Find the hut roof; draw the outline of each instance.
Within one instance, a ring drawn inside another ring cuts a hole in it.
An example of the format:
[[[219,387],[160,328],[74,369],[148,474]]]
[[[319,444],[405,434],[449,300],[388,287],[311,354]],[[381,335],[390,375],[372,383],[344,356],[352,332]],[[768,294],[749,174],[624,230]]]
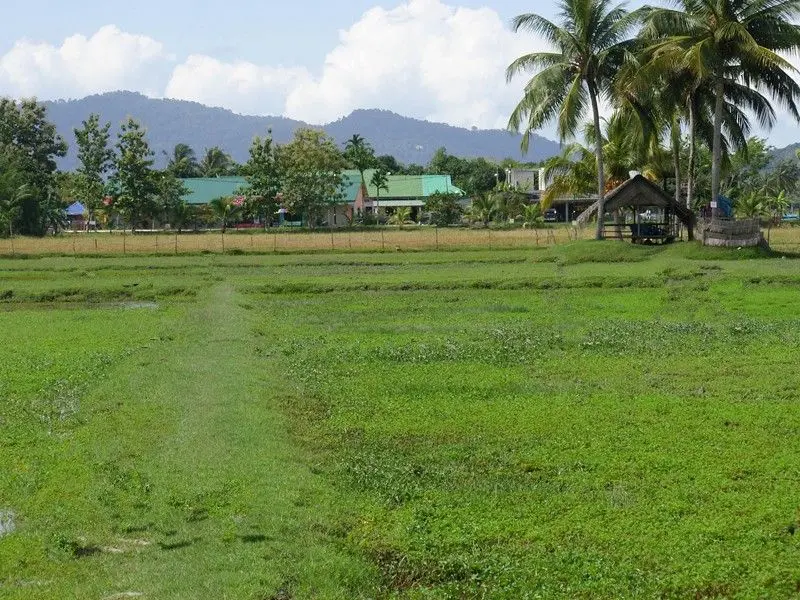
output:
[[[639,173],[610,192],[605,197],[605,209],[609,211],[632,206],[656,206],[666,208],[675,204],[673,199],[657,186]]]
[[[604,209],[609,212],[624,207],[657,207],[670,209],[687,227],[692,227],[694,214],[685,207],[675,202],[675,200],[658,186],[639,173],[610,192],[605,197]]]

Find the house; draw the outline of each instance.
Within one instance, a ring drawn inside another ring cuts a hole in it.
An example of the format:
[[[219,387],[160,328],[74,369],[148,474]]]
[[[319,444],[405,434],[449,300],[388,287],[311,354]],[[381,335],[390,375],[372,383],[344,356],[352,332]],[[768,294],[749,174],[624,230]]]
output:
[[[353,170],[344,171],[344,176],[346,185],[344,202],[356,215],[372,213],[384,217],[398,208],[405,207],[411,209],[411,220],[418,220],[428,197],[436,193],[448,193],[464,196],[464,192],[452,183],[451,175],[387,175],[387,189],[379,190],[370,182],[376,170],[370,169],[364,173],[366,191],[362,188],[360,172]]]
[[[84,205],[77,201],[69,205],[65,210],[66,218],[70,229],[74,231],[82,230],[86,228],[86,223],[85,216],[87,211]]]
[[[531,199],[538,199],[539,192],[543,190],[544,176],[544,169],[507,168],[505,171],[506,179],[506,184],[512,187],[528,194]]]

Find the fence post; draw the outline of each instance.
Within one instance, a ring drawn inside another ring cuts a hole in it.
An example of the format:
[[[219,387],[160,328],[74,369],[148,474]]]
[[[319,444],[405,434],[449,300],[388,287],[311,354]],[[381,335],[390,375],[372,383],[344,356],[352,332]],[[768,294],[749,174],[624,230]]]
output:
[[[222,244],[222,254],[226,253],[225,252],[225,233],[223,228],[221,236]]]
[[[98,251],[98,244],[96,236],[94,239],[94,245],[96,254]]]
[[[123,254],[126,254],[126,231],[127,230],[123,229]]]
[[[179,234],[175,233],[174,240],[174,252],[177,256],[178,252],[178,235]]]
[[[435,247],[438,252],[439,249],[439,242],[438,229],[438,225],[434,225],[435,237]]]
[[[385,240],[384,231],[385,230],[381,229],[381,250],[382,252],[385,251]]]

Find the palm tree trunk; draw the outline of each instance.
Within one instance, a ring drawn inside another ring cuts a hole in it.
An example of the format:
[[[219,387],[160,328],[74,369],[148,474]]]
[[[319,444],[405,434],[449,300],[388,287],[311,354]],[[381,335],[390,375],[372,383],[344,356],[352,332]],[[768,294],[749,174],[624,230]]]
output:
[[[675,202],[679,205],[681,201],[681,186],[680,141],[680,128],[677,116],[673,118],[673,122],[671,125],[671,141],[673,157],[673,164],[675,179]]]
[[[712,219],[723,216],[718,204],[720,190],[721,174],[722,151],[721,138],[722,118],[724,98],[724,89],[722,81],[720,80],[715,83],[715,106],[714,121],[713,144],[712,169],[711,197],[712,203]]]
[[[587,82],[592,107],[594,124],[596,135],[595,148],[598,179],[598,198],[596,239],[601,241],[604,237],[604,218],[605,210],[604,197],[605,179],[603,157],[603,143],[600,125],[600,117],[596,90],[591,82]]]
[[[689,210],[693,209],[694,196],[696,149],[696,105],[694,93],[692,94],[689,101],[689,154],[687,170],[687,188],[686,205]]]

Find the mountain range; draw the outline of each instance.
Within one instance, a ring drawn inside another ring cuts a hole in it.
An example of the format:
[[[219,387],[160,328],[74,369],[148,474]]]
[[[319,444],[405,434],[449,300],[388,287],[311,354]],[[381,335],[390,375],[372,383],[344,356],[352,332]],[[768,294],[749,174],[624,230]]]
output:
[[[55,123],[59,132],[69,144],[69,153],[59,166],[69,171],[77,165],[74,131],[92,113],[99,114],[103,122],[110,122],[115,136],[118,126],[130,116],[141,122],[147,130],[148,141],[155,152],[159,167],[166,163],[166,157],[179,142],[189,144],[200,157],[204,149],[218,145],[238,162],[247,161],[249,145],[256,135],[265,135],[270,128],[276,143],[289,142],[299,127],[317,126],[283,117],[239,115],[227,109],[210,107],[194,102],[165,99],[154,99],[134,92],[113,92],[74,100],[45,101],[50,121]],[[528,153],[523,156],[520,149],[520,136],[503,130],[467,129],[405,117],[386,110],[357,110],[343,119],[321,126],[340,146],[356,132],[370,142],[378,155],[390,154],[405,164],[427,164],[438,148],[445,147],[450,154],[468,158],[481,157],[498,160],[506,158],[537,162],[559,153],[559,144],[538,135],[533,135]]]

